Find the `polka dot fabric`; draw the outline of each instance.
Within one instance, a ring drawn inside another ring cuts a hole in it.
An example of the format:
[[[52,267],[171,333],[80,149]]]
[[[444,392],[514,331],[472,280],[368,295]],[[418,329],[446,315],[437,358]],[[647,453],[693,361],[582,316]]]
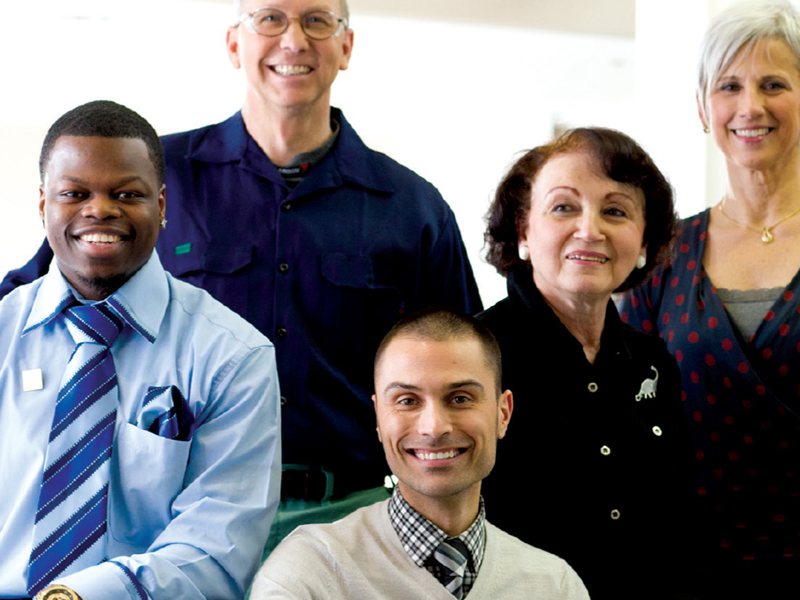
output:
[[[778,560],[800,556],[800,273],[776,302],[750,341],[742,339],[702,266],[709,210],[682,222],[671,261],[655,273],[651,280],[625,297],[620,308],[623,321],[662,337],[681,368],[683,388],[683,404],[695,449],[695,493],[699,527],[700,554],[724,561]]]

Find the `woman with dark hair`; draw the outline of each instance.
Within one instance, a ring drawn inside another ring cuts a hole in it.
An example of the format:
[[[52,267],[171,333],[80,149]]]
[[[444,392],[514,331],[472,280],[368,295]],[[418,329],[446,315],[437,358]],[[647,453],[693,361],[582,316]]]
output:
[[[677,366],[661,341],[622,324],[610,296],[642,281],[669,249],[675,222],[671,187],[646,153],[628,136],[610,129],[584,128],[568,131],[552,143],[530,151],[514,164],[500,185],[488,215],[487,258],[508,281],[508,297],[478,316],[497,337],[503,356],[503,387],[512,390],[516,410],[505,439],[499,444],[496,468],[485,482],[484,497],[500,527],[529,543],[564,557],[581,576],[594,600],[672,598],[682,576],[676,546],[676,526],[684,524],[682,506],[688,485],[680,478],[690,457],[680,403],[680,381]]]
[[[703,557],[703,576],[714,597],[800,598],[800,357],[800,67],[800,13],[788,2],[738,4],[721,13],[711,24],[702,43],[697,98],[701,122],[726,158],[728,186],[723,196],[712,207],[682,221],[672,257],[646,285],[634,291],[623,303],[621,314],[632,325],[661,336],[680,364],[685,398],[684,409],[695,449],[693,494],[699,525],[694,542]]]

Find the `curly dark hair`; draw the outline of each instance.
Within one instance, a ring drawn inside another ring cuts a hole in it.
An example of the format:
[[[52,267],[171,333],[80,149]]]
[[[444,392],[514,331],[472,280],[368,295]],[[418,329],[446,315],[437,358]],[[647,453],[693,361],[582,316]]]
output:
[[[488,247],[486,258],[504,277],[517,268],[530,268],[530,263],[518,257],[518,240],[525,230],[530,209],[533,182],[544,164],[556,155],[572,152],[586,152],[596,159],[604,175],[615,181],[635,187],[642,191],[645,199],[645,228],[643,241],[647,246],[647,259],[645,268],[634,270],[616,291],[623,291],[634,287],[645,280],[654,267],[667,258],[674,235],[677,218],[674,207],[672,188],[650,157],[632,138],[616,130],[596,127],[570,129],[550,143],[527,151],[510,169],[500,184],[486,216],[487,226],[485,240]]]
[[[165,172],[165,161],[163,149],[157,133],[149,123],[136,112],[120,104],[105,99],[87,103],[70,110],[55,121],[46,134],[40,154],[39,167],[42,180],[55,143],[61,136],[120,138],[128,138],[141,139],[146,145],[149,157],[155,169],[160,184],[164,182]]]

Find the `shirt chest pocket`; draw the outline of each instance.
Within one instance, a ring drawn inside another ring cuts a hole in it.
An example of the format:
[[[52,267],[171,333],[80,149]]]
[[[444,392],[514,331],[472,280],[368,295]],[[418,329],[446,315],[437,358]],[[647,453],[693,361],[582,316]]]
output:
[[[164,438],[127,423],[120,428],[113,452],[110,485],[109,529],[112,537],[119,542],[140,550],[147,548],[172,519],[171,504],[182,488],[191,445],[191,441],[180,441]]]
[[[248,317],[248,296],[247,292],[254,260],[255,250],[253,246],[244,244],[215,244],[200,240],[184,243],[177,246],[161,249],[159,256],[165,269],[174,276],[207,291],[215,298],[245,318]]]

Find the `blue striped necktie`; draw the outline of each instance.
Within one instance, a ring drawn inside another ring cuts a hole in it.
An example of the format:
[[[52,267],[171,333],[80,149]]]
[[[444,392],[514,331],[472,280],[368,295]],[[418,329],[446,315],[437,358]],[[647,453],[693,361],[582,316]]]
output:
[[[76,305],[65,310],[66,325],[76,344],[60,386],[44,464],[44,472],[34,529],[33,547],[29,564],[28,591],[33,596],[55,579],[100,563],[105,560],[109,472],[118,398],[117,379],[110,347],[123,328],[124,322],[105,302],[94,305]]]
[[[460,600],[463,598],[463,580],[469,555],[469,551],[464,542],[457,538],[448,538],[441,542],[434,552],[434,558],[443,567],[438,571],[441,575],[441,582],[450,593],[456,598]]]

